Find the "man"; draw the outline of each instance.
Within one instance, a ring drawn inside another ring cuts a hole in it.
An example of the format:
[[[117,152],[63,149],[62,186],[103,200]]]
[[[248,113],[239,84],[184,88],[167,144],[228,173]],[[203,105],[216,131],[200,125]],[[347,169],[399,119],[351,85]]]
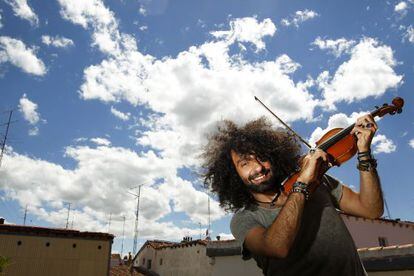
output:
[[[251,122],[240,128],[231,121],[225,121],[210,138],[204,153],[205,182],[218,196],[220,205],[227,210],[235,211],[231,224],[231,230],[236,239],[240,241],[243,248],[242,252],[244,259],[254,258],[265,275],[366,275],[358,255],[352,238],[336,209],[358,216],[369,218],[379,218],[383,213],[383,200],[375,161],[370,152],[371,141],[378,128],[371,115],[359,117],[351,133],[357,140],[360,181],[360,193],[356,193],[333,178],[323,174],[331,165],[329,156],[321,150],[313,150],[302,159],[299,154],[300,147],[296,139],[285,132],[272,129],[267,121],[262,118]],[[283,191],[281,184],[285,178],[299,168],[299,176],[291,191]]]

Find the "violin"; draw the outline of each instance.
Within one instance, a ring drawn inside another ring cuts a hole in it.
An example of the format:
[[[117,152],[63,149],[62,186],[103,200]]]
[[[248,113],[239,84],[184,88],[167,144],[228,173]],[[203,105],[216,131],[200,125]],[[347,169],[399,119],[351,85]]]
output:
[[[329,131],[316,142],[316,149],[320,149],[328,153],[331,162],[333,166],[339,166],[353,157],[357,152],[357,139],[351,132],[355,125],[355,123],[345,128],[335,128]],[[376,109],[370,113],[373,118],[378,117],[382,117],[388,114],[392,115],[401,113],[404,105],[404,99],[397,97],[392,100],[392,104],[390,105],[386,103],[381,107],[375,106]],[[282,186],[285,192],[290,192],[300,173],[300,171],[296,171],[289,176],[282,182]],[[256,97],[254,98],[258,101],[269,111],[286,127],[296,136],[310,148],[311,146],[297,134]]]

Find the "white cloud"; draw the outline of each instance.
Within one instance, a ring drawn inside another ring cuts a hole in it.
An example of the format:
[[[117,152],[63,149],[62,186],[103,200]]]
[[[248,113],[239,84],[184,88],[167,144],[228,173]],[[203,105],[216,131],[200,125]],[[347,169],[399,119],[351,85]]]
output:
[[[256,18],[248,17],[240,18],[230,21],[230,30],[222,31],[215,31],[210,33],[217,38],[226,40],[231,44],[237,41],[242,42],[248,42],[253,43],[256,47],[257,51],[263,50],[266,47],[263,41],[263,37],[268,36],[273,36],[276,31],[276,27],[270,19],[266,19],[259,23]]]
[[[406,2],[404,1],[399,2],[394,8],[394,11],[398,13],[403,16],[405,16],[406,15],[408,6]]]
[[[316,12],[311,10],[306,9],[303,11],[299,10],[295,12],[295,14],[281,20],[281,24],[285,26],[289,26],[292,25],[296,27],[299,27],[300,24],[306,21],[314,18],[319,16],[320,15]]]
[[[414,148],[414,139],[412,139],[409,141],[409,145],[413,148]]]
[[[162,195],[170,197],[173,203],[174,212],[184,212],[189,216],[193,223],[197,224],[200,222],[205,226],[208,222],[208,195],[204,192],[195,190],[191,182],[182,179],[178,177],[174,177],[167,180],[169,181],[159,186],[159,190]],[[218,202],[211,199],[210,204],[211,219],[214,221],[224,216],[224,211],[219,206]]]
[[[111,143],[108,139],[104,138],[97,137],[95,138],[91,138],[90,141],[98,145],[105,146],[110,146],[111,144]]]
[[[11,6],[15,15],[21,18],[29,21],[31,25],[36,26],[38,25],[39,21],[38,17],[33,11],[29,5],[28,6],[27,0],[5,0],[5,2]]]
[[[329,40],[331,39],[324,40],[320,37],[317,37],[313,43],[311,44],[316,46],[322,50],[326,50],[328,51],[336,57],[338,57],[345,52],[349,52],[349,51],[353,45],[354,46],[356,42],[353,40],[346,40],[345,38],[341,38],[336,40]]]
[[[28,135],[31,136],[35,136],[39,135],[39,128],[36,126],[34,126],[28,130]]]
[[[406,31],[403,37],[403,40],[408,40],[409,42],[414,44],[414,30],[413,26],[410,25],[406,30]]]
[[[66,48],[74,45],[74,42],[70,39],[64,37],[58,36],[52,37],[48,35],[43,35],[42,38],[42,42],[47,45],[50,46],[50,45],[59,48]]]
[[[104,146],[93,148],[85,146],[70,146],[65,149],[65,156],[74,160],[77,164],[74,170],[64,169],[59,165],[43,160],[28,157],[9,150],[5,155],[3,165],[0,169],[1,176],[0,187],[7,193],[7,197],[18,201],[22,207],[29,203],[31,214],[36,216],[57,226],[64,226],[66,218],[66,210],[64,202],[71,202],[75,219],[74,225],[78,229],[92,231],[107,231],[108,214],[112,214],[113,219],[111,231],[117,235],[122,234],[122,215],[126,216],[128,221],[126,229],[127,236],[133,236],[133,223],[136,198],[127,193],[135,185],[146,183],[141,189],[140,210],[140,237],[151,238],[178,239],[187,233],[191,235],[198,235],[198,225],[193,228],[182,228],[175,225],[171,222],[158,221],[172,212],[170,202],[176,212],[184,212],[189,215],[190,219],[205,224],[207,220],[207,195],[197,190],[189,182],[177,177],[173,168],[169,165],[169,161],[158,157],[152,152],[139,154],[124,148]],[[212,200],[211,205],[212,219],[220,218],[225,214],[218,208],[218,203]],[[159,185],[154,184],[157,179],[163,179]]]
[[[112,114],[118,118],[124,121],[130,120],[129,119],[131,114],[128,112],[129,113],[124,113],[111,106],[111,110],[110,108]]]
[[[162,156],[173,158],[177,161],[174,165],[194,164],[197,150],[204,141],[204,134],[220,118],[234,119],[240,122],[266,114],[254,100],[253,96],[256,95],[278,111],[285,120],[311,119],[317,102],[307,90],[309,83],[294,82],[290,77],[300,66],[285,55],[280,56],[276,60],[253,64],[228,55],[229,46],[225,40],[206,43],[182,52],[176,57],[157,60],[150,56],[144,56],[134,48],[114,58],[108,58],[98,65],[91,66],[84,71],[85,80],[80,89],[83,99],[98,99],[105,102],[127,101],[134,105],[146,104],[153,110],[166,115],[157,120],[157,126],[141,134],[138,143],[156,148],[161,151]]]
[[[392,140],[387,138],[385,135],[379,134],[373,137],[372,144],[374,148],[373,152],[374,154],[383,153],[390,153],[395,151],[396,150],[396,146]]]
[[[142,31],[144,31],[148,30],[148,26],[142,26],[138,28]]]
[[[37,104],[31,101],[27,98],[26,94],[23,94],[22,98],[20,98],[19,103],[19,110],[22,114],[25,120],[29,122],[29,124],[33,126],[29,131],[29,135],[31,136],[35,136],[39,134],[39,130],[37,126],[36,125],[40,120],[40,116],[37,110],[38,106]]]
[[[235,239],[233,235],[230,233],[219,233],[218,236],[220,236],[220,240],[231,240]]]
[[[24,119],[30,123],[30,124],[34,125],[38,123],[40,119],[39,113],[37,111],[38,105],[27,98],[26,94],[23,94],[22,98],[20,98],[19,103],[19,110],[23,115]]]
[[[114,54],[119,53],[120,49],[119,41],[122,39],[118,29],[118,24],[114,16],[113,12],[106,8],[101,0],[85,0],[81,1],[73,0],[58,0],[61,8],[60,12],[63,18],[70,21],[75,24],[81,25],[84,28],[91,28],[94,30],[93,37],[93,45],[98,46],[101,51],[110,54]]]
[[[370,96],[378,97],[384,94],[387,89],[395,88],[402,83],[402,76],[396,74],[393,68],[398,64],[394,58],[392,49],[388,46],[380,44],[377,40],[370,38],[364,38],[355,46],[351,50],[351,55],[349,60],[340,65],[333,77],[326,71],[320,74],[317,81],[320,88],[323,92],[324,99],[324,105],[329,108],[335,108],[334,104],[341,101],[352,102],[356,100],[360,100]]]
[[[96,46],[104,53],[110,56],[117,56],[126,51],[130,50],[127,48],[131,46],[130,40],[136,40],[130,35],[124,33],[120,33],[118,29],[118,22],[115,17],[114,13],[105,6],[102,0],[84,0],[79,2],[78,0],[58,0],[61,8],[60,13],[63,18],[81,26],[86,29],[88,28],[93,30],[92,37],[92,46]]]
[[[144,16],[148,15],[147,14],[147,11],[143,5],[141,5],[139,9],[139,13]]]
[[[36,57],[35,52],[35,48],[28,48],[22,41],[5,36],[0,36],[0,64],[3,63],[8,62],[21,69],[25,72],[30,74],[37,75],[43,75],[47,72],[44,64],[40,59]]]

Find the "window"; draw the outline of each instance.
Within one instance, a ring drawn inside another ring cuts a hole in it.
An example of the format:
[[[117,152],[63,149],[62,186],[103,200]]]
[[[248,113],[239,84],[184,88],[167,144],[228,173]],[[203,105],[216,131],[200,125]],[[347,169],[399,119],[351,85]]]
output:
[[[159,265],[162,265],[163,261],[163,259],[161,257],[160,260]]]
[[[142,263],[143,266],[145,266],[145,258],[143,258]]]
[[[151,265],[152,261],[149,259],[147,263],[147,269],[151,270],[149,269],[151,269]]]
[[[386,237],[378,237],[379,245],[380,246],[384,247],[388,246],[388,241]]]

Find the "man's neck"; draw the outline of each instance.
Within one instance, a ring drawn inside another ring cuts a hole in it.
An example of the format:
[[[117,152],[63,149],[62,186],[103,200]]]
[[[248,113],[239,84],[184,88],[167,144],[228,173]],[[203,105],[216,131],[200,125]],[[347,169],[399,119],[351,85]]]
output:
[[[258,193],[252,192],[252,194],[255,199],[259,204],[264,202],[266,203],[270,203],[274,200],[277,195],[278,192],[276,191],[270,191],[272,192],[262,193]],[[287,196],[282,190],[280,193],[280,196],[278,196],[277,200],[275,200],[273,205],[278,206],[276,207],[283,206],[286,201],[287,197]]]

